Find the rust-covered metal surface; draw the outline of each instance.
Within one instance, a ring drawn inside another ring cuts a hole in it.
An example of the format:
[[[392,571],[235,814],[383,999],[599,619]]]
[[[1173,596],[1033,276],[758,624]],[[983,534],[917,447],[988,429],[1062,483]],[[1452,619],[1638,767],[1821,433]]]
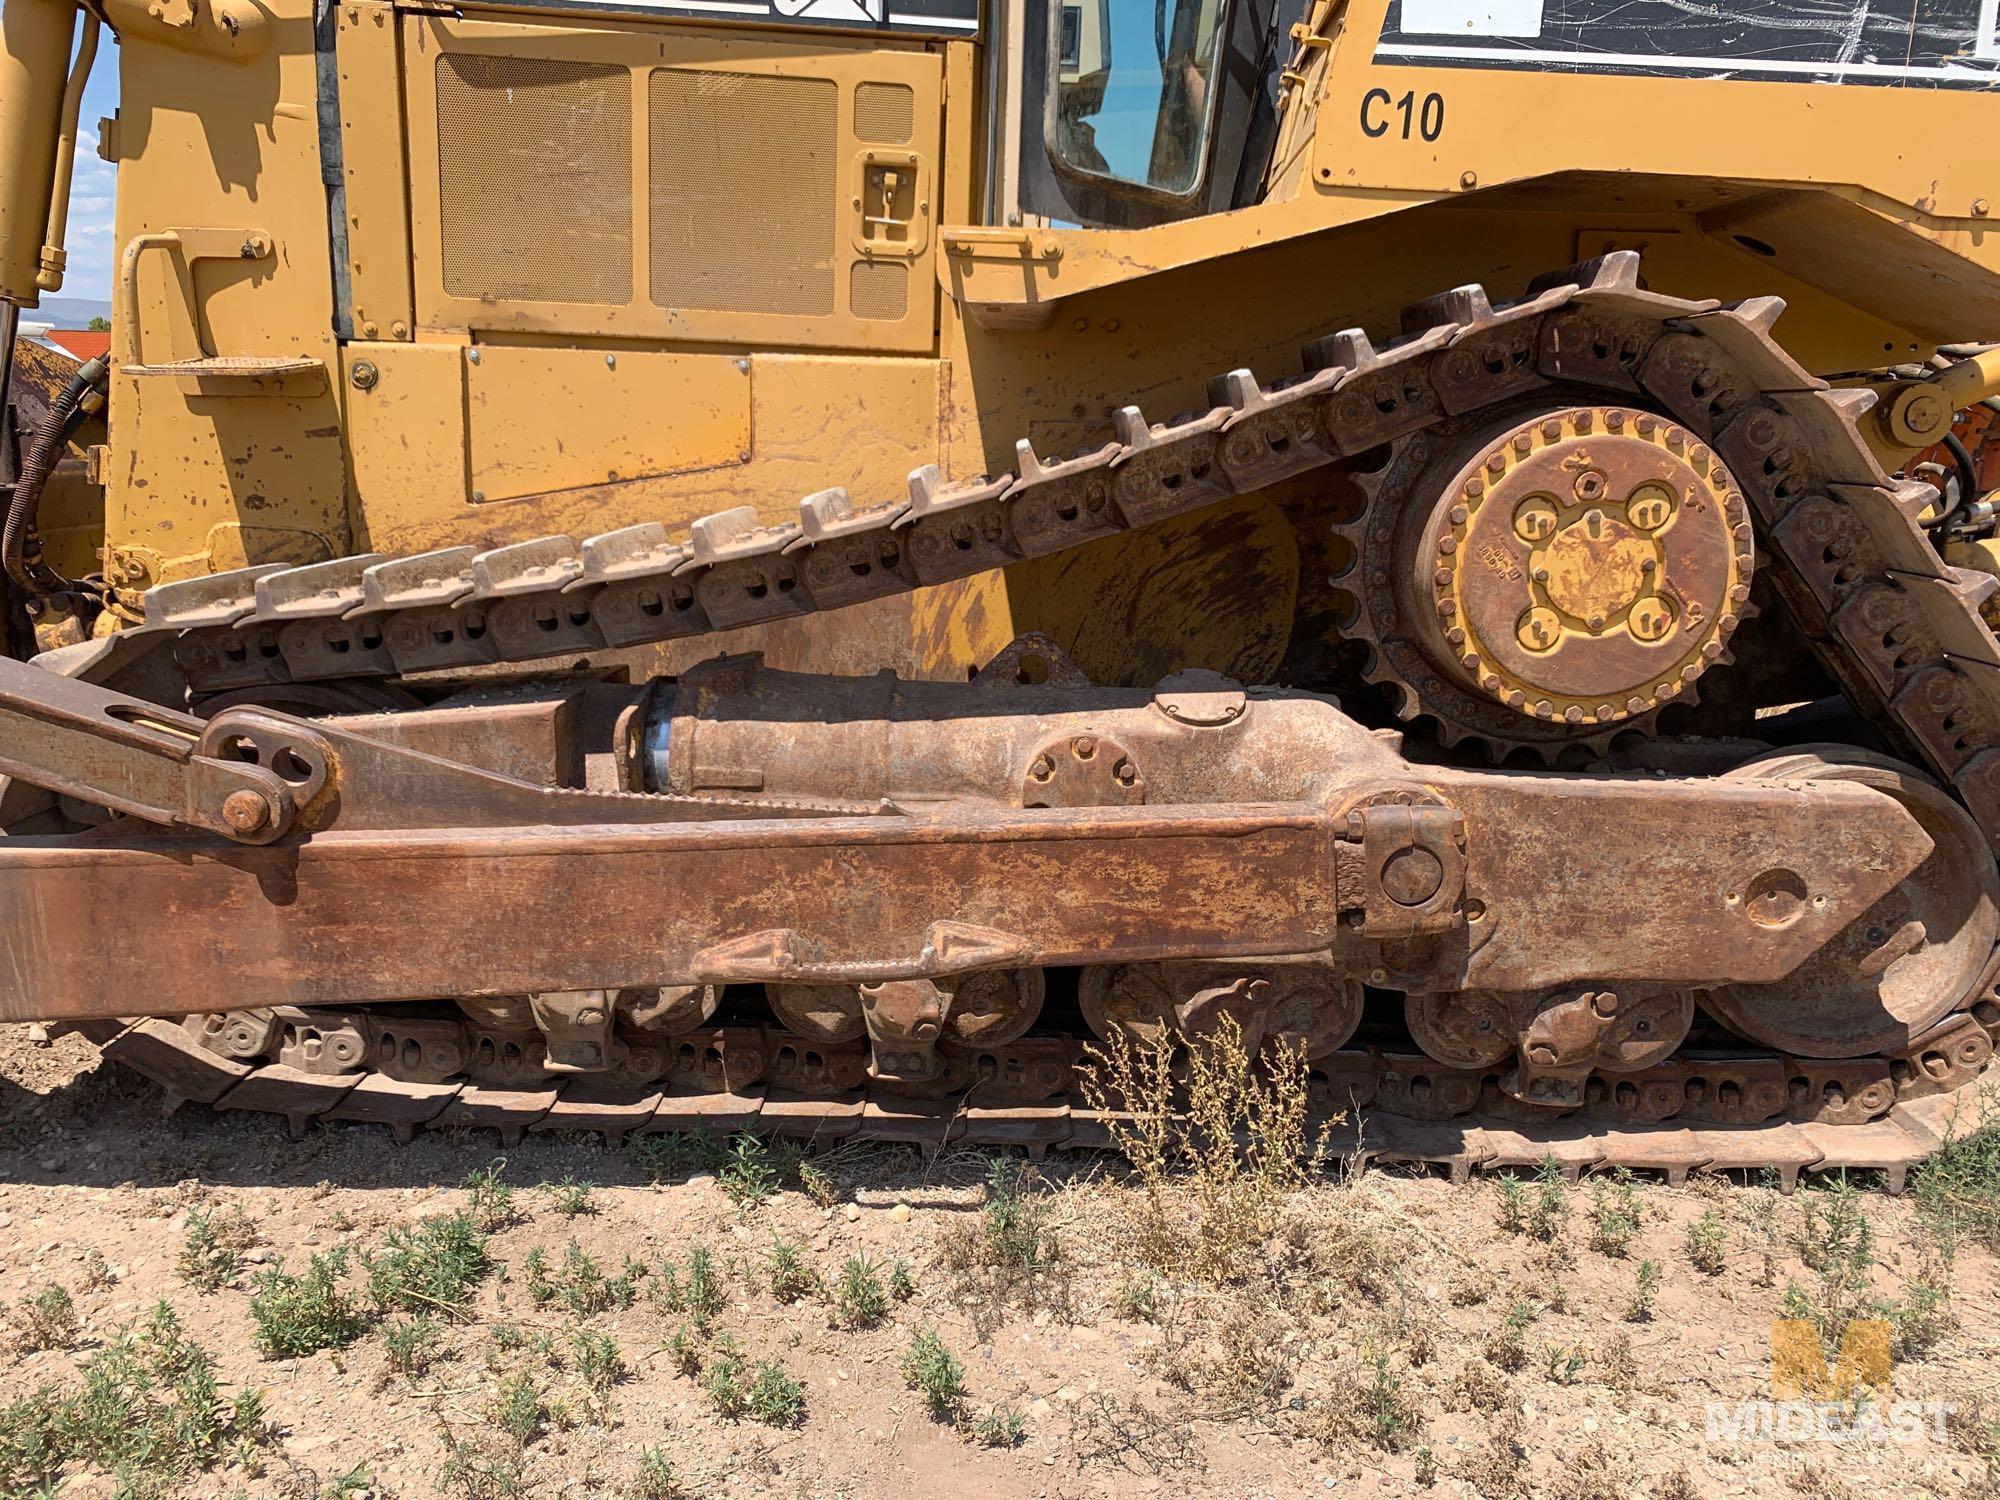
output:
[[[1630,255],[1550,276],[1511,306],[1464,287],[1408,310],[1408,337],[1379,349],[1353,332],[1316,344],[1295,377],[1222,376],[1208,411],[1156,424],[1128,407],[1102,447],[963,485],[920,470],[907,502],[865,508],[829,490],[777,529],[729,512],[672,539],[659,527],[445,554],[254,569],[151,590],[147,626],[64,676],[0,663],[0,771],[123,819],[84,828],[18,787],[0,855],[0,1016],[80,1022],[179,1097],[309,1119],[623,1131],[734,1126],[1051,1146],[1105,1139],[1073,1097],[1079,1032],[1155,1037],[1232,1018],[1253,1042],[1287,1040],[1311,1061],[1321,1104],[1363,1122],[1354,1151],[1479,1166],[1556,1158],[1567,1167],[1880,1166],[1896,1177],[1934,1145],[1988,1067],[2000,1025],[1992,962],[2000,931],[2000,649],[1979,614],[1994,581],[1943,565],[1922,529],[1916,494],[1885,477],[1854,426],[1868,396],[1827,391],[1771,342],[1774,303],[1696,304],[1643,291]],[[1052,641],[1023,638],[967,684],[813,676],[721,659],[667,682],[504,685],[407,706],[370,680],[485,669],[802,617],[1157,526],[1313,473],[1349,478],[1362,502],[1326,542],[1344,638],[1367,647],[1361,673],[1431,732],[1410,744],[1321,695],[1178,671],[1149,690],[1096,687]],[[1726,672],[1758,579],[1847,694],[1909,760],[1828,744],[1769,754],[1723,737],[1644,748],[1665,709]],[[90,681],[162,669],[210,711],[200,719]],[[130,912],[152,914],[142,957]]]

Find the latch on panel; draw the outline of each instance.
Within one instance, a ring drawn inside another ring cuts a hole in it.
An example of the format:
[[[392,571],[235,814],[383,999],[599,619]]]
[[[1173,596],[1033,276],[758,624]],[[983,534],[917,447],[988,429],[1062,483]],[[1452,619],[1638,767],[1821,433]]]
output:
[[[912,152],[871,149],[863,152],[858,164],[858,188],[853,205],[860,211],[856,247],[869,256],[915,257],[928,242],[927,218],[930,206],[925,192],[921,159]]]

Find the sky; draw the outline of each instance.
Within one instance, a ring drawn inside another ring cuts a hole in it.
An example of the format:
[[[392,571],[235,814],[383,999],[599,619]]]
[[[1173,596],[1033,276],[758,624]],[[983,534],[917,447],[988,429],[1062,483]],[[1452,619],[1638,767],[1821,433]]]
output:
[[[80,118],[75,170],[66,239],[69,266],[60,296],[106,301],[111,299],[114,253],[113,216],[114,167],[97,156],[97,122],[115,112],[118,95],[118,47],[106,29],[85,92]]]

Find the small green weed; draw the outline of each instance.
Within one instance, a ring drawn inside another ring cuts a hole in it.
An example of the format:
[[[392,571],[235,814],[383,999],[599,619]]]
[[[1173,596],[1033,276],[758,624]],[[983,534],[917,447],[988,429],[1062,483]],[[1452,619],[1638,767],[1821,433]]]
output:
[[[254,1343],[265,1358],[300,1357],[323,1349],[345,1347],[361,1335],[366,1324],[354,1301],[339,1283],[347,1262],[346,1250],[338,1248],[311,1257],[305,1272],[294,1274],[285,1271],[282,1262],[265,1271],[258,1279],[249,1304],[255,1326]]]
[[[982,1446],[990,1448],[1013,1449],[1024,1441],[1027,1425],[1026,1416],[1009,1404],[991,1408],[980,1416],[972,1430],[974,1439]]]
[[[484,1233],[491,1234],[515,1222],[518,1217],[514,1200],[514,1189],[503,1181],[507,1163],[505,1158],[496,1158],[485,1167],[474,1171],[466,1178],[464,1186],[470,1193],[469,1211],[475,1224]]]
[[[16,1342],[26,1350],[70,1349],[80,1333],[80,1323],[71,1294],[60,1285],[51,1284],[17,1302],[11,1313],[16,1332]]]
[[[1636,1270],[1633,1296],[1628,1303],[1624,1315],[1626,1320],[1632,1322],[1647,1322],[1653,1317],[1655,1301],[1662,1278],[1662,1269],[1659,1262],[1651,1259],[1643,1259]]]
[[[1593,1183],[1591,1247],[1601,1253],[1617,1258],[1625,1258],[1640,1225],[1642,1213],[1641,1205],[1630,1171],[1619,1167],[1609,1178],[1600,1177]]]
[[[486,1238],[474,1214],[464,1211],[424,1218],[415,1227],[393,1226],[387,1231],[385,1246],[380,1252],[364,1256],[369,1296],[379,1310],[464,1316],[472,1291],[491,1267]]]
[[[443,1330],[438,1320],[428,1314],[393,1320],[383,1324],[382,1333],[388,1366],[393,1372],[413,1379],[427,1372],[440,1356]]]
[[[920,1394],[932,1419],[942,1423],[953,1423],[958,1419],[965,1395],[964,1366],[943,1343],[935,1329],[927,1328],[915,1333],[901,1360],[900,1370],[907,1385]]]
[[[234,1281],[242,1269],[242,1252],[256,1243],[256,1230],[239,1206],[233,1205],[225,1211],[211,1212],[198,1207],[189,1210],[181,1248],[176,1259],[176,1272],[184,1282],[204,1292],[214,1292]]]
[[[795,1303],[812,1294],[818,1286],[818,1277],[807,1263],[801,1248],[797,1243],[780,1238],[775,1238],[765,1264],[765,1279],[772,1294],[778,1301],[787,1305]]]
[[[834,1286],[830,1318],[834,1326],[852,1331],[876,1327],[886,1318],[889,1308],[889,1296],[873,1262],[864,1255],[856,1253],[843,1263]]]
[[[1726,1266],[1727,1230],[1716,1208],[1709,1207],[1688,1224],[1686,1232],[1687,1255],[1690,1262],[1698,1271],[1711,1276],[1720,1274]]]

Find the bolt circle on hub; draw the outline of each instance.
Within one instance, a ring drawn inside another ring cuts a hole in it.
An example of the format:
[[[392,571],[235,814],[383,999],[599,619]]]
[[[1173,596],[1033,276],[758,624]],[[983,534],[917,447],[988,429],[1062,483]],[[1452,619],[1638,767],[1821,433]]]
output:
[[[1663,417],[1625,407],[1578,406],[1536,416],[1469,437],[1430,472],[1450,475],[1437,489],[1411,562],[1412,615],[1424,622],[1423,643],[1443,671],[1525,717],[1574,725],[1611,725],[1648,712],[1677,696],[1721,654],[1748,601],[1754,549],[1740,487],[1713,452]]]

